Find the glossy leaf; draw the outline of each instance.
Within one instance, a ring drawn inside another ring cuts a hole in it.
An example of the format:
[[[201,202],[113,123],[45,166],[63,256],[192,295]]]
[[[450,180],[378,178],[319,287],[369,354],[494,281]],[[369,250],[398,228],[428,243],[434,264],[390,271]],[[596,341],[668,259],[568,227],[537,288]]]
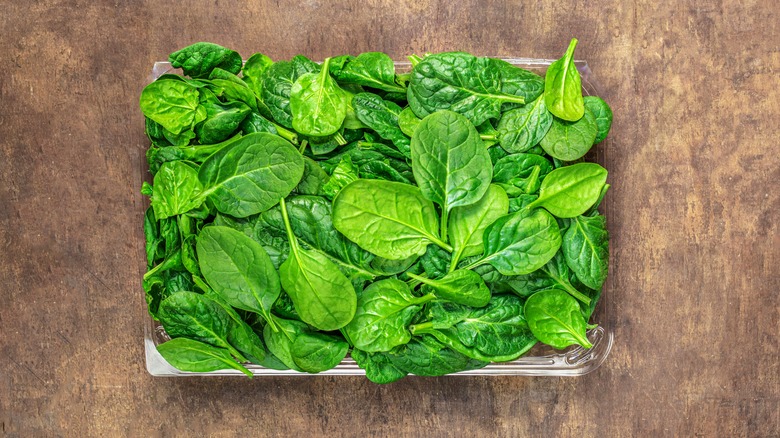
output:
[[[399,117],[401,113],[401,109],[397,104],[383,99],[375,94],[369,93],[360,93],[355,95],[352,102],[358,119],[367,126],[375,131],[381,138],[391,141],[403,153],[408,156],[410,147],[410,139],[404,134],[399,125]]]
[[[405,88],[395,83],[395,67],[393,61],[387,54],[380,52],[365,52],[348,61],[343,68],[338,70],[334,76],[339,82],[356,84],[390,92],[406,92]]]
[[[580,216],[573,218],[563,238],[562,250],[568,266],[572,269],[579,280],[586,286],[592,289],[600,289],[607,277],[609,252],[608,245],[609,236],[606,227],[606,220],[604,216],[600,215],[592,217]]]
[[[483,367],[489,363],[470,358],[449,348],[429,335],[424,335],[413,339],[408,343],[398,347],[387,354],[388,359],[396,368],[405,372],[419,376],[439,376]]]
[[[206,78],[214,68],[218,67],[235,74],[239,72],[243,62],[241,57],[237,52],[215,44],[207,42],[199,42],[172,53],[169,57],[169,61],[174,68],[181,68],[184,74],[193,78]]]
[[[349,348],[349,344],[342,339],[337,337],[320,333],[302,333],[297,336],[293,342],[290,349],[292,359],[301,370],[310,373],[317,373],[331,369],[337,365],[345,358]]]
[[[595,118],[598,132],[594,143],[598,143],[604,140],[607,136],[610,130],[613,118],[613,114],[611,109],[607,103],[602,99],[596,96],[586,96],[584,99],[585,108],[593,114]]]
[[[521,154],[512,154],[497,161],[493,170],[493,181],[515,189],[519,192],[514,197],[524,194],[532,194],[539,190],[542,181],[553,169],[552,163],[541,155],[520,153]]]
[[[482,307],[488,304],[491,297],[491,293],[480,275],[470,270],[465,269],[461,269],[448,273],[444,277],[437,279],[432,279],[419,276],[410,273],[409,276],[428,286],[424,288],[426,292],[430,291],[434,293],[437,299],[445,300],[472,307]]]
[[[569,121],[576,121],[583,117],[584,109],[580,75],[574,63],[573,56],[578,40],[573,38],[567,50],[562,58],[552,63],[548,68],[545,77],[545,85],[544,96],[547,109],[558,118]]]
[[[385,353],[373,353],[367,352],[357,349],[352,349],[351,356],[360,368],[364,369],[366,373],[366,378],[375,383],[382,384],[391,383],[405,377],[408,373],[393,365]]]
[[[319,65],[302,56],[298,55],[290,61],[280,61],[273,64],[264,72],[261,89],[262,96],[262,100],[267,106],[275,121],[287,128],[292,128],[293,119],[290,104],[290,99],[292,86],[300,76],[309,73],[318,72],[320,69]]]
[[[536,338],[546,344],[558,349],[562,349],[575,344],[588,348],[593,347],[586,335],[586,329],[587,323],[580,311],[580,307],[576,300],[564,291],[554,289],[533,294],[527,301],[524,309],[529,328]]]
[[[496,185],[490,185],[484,196],[475,204],[468,206],[454,208],[449,219],[449,233],[453,249],[454,266],[463,257],[467,257],[477,255],[483,252],[483,233],[494,221],[508,213],[509,201],[505,191]]]
[[[398,116],[398,122],[399,126],[403,133],[407,135],[408,137],[412,137],[415,131],[421,120],[415,114],[410,107],[407,107],[402,110]]]
[[[290,90],[290,108],[292,116],[292,127],[301,134],[321,137],[333,134],[339,130],[343,123],[346,116],[346,102],[345,95],[330,75],[328,69],[329,58],[326,59],[318,73],[308,73],[298,77]]]
[[[541,184],[539,198],[527,206],[527,208],[543,207],[558,218],[569,218],[578,216],[584,213],[598,200],[607,177],[607,170],[595,163],[578,163],[556,169],[548,174]]]
[[[197,341],[185,338],[176,338],[163,343],[157,346],[157,350],[164,359],[176,368],[183,371],[196,372],[208,372],[229,369],[233,369],[238,370],[251,377],[252,373],[234,360],[226,349],[216,347]]]
[[[557,222],[550,214],[542,210],[536,210],[532,212],[520,211],[500,218],[487,228],[484,233],[484,256],[479,264],[488,263],[495,267],[502,275],[518,275],[527,274],[538,269],[549,261],[558,250],[561,244],[561,236]]]
[[[144,115],[175,135],[191,129],[198,123],[206,118],[206,112],[204,108],[200,107],[199,94],[198,90],[189,84],[182,81],[170,80],[158,80],[148,85],[142,90],[140,98],[140,108]]]
[[[590,150],[594,143],[598,132],[598,128],[595,117],[587,108],[583,116],[575,122],[571,122],[556,118],[554,118],[549,130],[545,136],[541,139],[540,144],[546,153],[553,157],[563,161],[573,161],[582,157]]]
[[[525,152],[541,141],[545,136],[553,122],[553,117],[547,110],[542,96],[523,106],[504,113],[499,121],[497,128],[499,135],[501,147],[511,153]]]
[[[263,338],[269,351],[286,366],[291,369],[298,371],[302,371],[295,362],[292,355],[292,347],[296,338],[300,335],[311,331],[308,325],[300,321],[279,318],[274,316],[274,325],[278,327],[278,331],[273,331],[268,324],[263,331]]]
[[[151,203],[157,220],[185,213],[199,206],[203,201],[198,197],[204,188],[198,180],[197,170],[181,161],[165,162],[155,175]]]

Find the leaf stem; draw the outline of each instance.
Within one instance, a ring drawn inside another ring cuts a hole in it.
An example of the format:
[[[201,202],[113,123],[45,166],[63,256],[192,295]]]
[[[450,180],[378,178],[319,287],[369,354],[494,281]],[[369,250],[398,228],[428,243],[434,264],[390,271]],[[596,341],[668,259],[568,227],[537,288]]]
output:
[[[297,134],[275,123],[271,122],[277,130],[277,134],[281,137],[287,140],[293,144],[298,144],[298,138]]]
[[[482,140],[489,141],[494,140],[498,140],[498,135],[496,134],[480,134],[481,141]]]
[[[342,146],[347,144],[347,142],[340,132],[338,132],[334,134],[334,138],[338,145]]]
[[[308,144],[309,143],[305,140],[304,139],[301,143],[301,145],[298,150],[301,155],[303,155],[305,151]]]
[[[447,242],[448,240],[447,231],[448,233],[448,212],[449,214],[448,208],[442,208],[442,212],[440,228],[440,233],[442,241]],[[451,252],[453,249],[448,250]]]
[[[412,325],[408,328],[412,334],[423,333],[428,332],[433,329],[433,322],[426,322],[418,324]]]
[[[525,194],[531,194],[533,190],[532,191],[533,186],[537,183],[540,173],[541,169],[540,166],[536,165],[537,166],[533,166],[533,169],[531,174],[528,179],[525,192],[527,193]]]

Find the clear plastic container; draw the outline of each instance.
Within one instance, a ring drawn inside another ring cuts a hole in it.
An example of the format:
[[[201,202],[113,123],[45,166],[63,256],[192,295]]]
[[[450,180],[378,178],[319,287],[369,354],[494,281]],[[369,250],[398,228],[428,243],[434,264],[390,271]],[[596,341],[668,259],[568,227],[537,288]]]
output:
[[[614,340],[613,328],[615,323],[613,308],[610,304],[611,294],[611,282],[609,278],[591,320],[600,326],[587,332],[587,336],[593,345],[590,350],[577,346],[558,351],[540,343],[523,356],[511,362],[489,364],[484,368],[457,373],[452,375],[507,376],[574,376],[587,374],[600,367],[611,351]],[[154,376],[178,377],[189,376],[245,376],[239,370],[223,370],[211,372],[192,372],[180,371],[169,364],[158,352],[156,346],[170,339],[160,324],[148,315],[142,289],[139,284],[141,302],[147,315],[144,321],[144,339],[146,366],[149,373]],[[252,364],[244,365],[256,376],[278,376],[365,375],[352,358],[348,357],[335,368],[318,374],[311,374],[288,370],[274,370]],[[523,58],[501,58],[513,65],[542,74],[554,60]],[[599,95],[589,67],[586,61],[575,61],[581,75],[584,95]],[[139,257],[143,259],[145,241],[141,225],[144,213],[149,204],[148,199],[144,197],[135,204],[139,206],[138,216],[136,220],[138,232],[136,236]],[[151,180],[145,157],[145,148],[149,145],[145,144],[139,152],[139,164],[135,188],[139,188],[142,182]],[[610,142],[609,137],[590,151],[586,158],[604,165]],[[149,83],[165,73],[180,73],[179,69],[173,69],[169,62],[156,62],[149,77]],[[395,62],[398,72],[409,71],[410,62]],[[145,272],[145,263],[139,263],[139,280]],[[602,209],[609,220],[608,206],[606,202]]]

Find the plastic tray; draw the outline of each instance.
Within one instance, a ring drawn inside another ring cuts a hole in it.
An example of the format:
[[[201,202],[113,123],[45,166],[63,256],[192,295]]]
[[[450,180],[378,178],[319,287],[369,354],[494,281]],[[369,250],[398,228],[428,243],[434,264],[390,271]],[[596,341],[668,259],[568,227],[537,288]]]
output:
[[[556,351],[550,347],[539,344],[519,359],[510,362],[490,364],[483,368],[451,374],[457,376],[473,375],[480,376],[574,376],[587,374],[598,368],[610,353],[614,340],[613,328],[615,320],[610,304],[611,294],[611,282],[609,278],[591,320],[600,326],[587,332],[587,336],[593,345],[590,350],[578,346]],[[139,284],[141,302],[144,307],[144,340],[146,367],[149,373],[154,376],[178,377],[193,376],[245,376],[239,370],[223,370],[211,372],[192,372],[180,371],[169,364],[158,352],[156,346],[170,339],[160,324],[148,315],[142,289]],[[256,376],[302,376],[365,375],[363,371],[349,356],[333,369],[317,374],[311,374],[288,370],[274,370],[252,364],[244,365]],[[149,205],[148,199],[139,195],[142,199],[134,204],[139,206],[136,220],[138,232],[136,236],[139,272],[139,280],[146,269],[143,231],[141,226],[145,210]],[[523,58],[500,58],[514,65],[542,74],[554,60]],[[589,65],[584,61],[575,61],[582,78],[584,95],[598,95]],[[145,144],[139,152],[136,189],[140,187],[143,181],[151,181],[145,157],[145,148],[149,145]],[[587,159],[604,164],[611,139],[607,138],[589,152]],[[173,69],[169,62],[156,62],[148,79],[150,83],[165,73],[180,73],[179,69]],[[410,62],[395,62],[398,71],[409,71]],[[602,209],[609,218],[607,202]]]

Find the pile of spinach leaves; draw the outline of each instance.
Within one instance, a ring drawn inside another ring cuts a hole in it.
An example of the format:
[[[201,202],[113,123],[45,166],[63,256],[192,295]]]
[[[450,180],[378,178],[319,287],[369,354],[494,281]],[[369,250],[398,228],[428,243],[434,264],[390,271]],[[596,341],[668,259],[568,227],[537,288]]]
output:
[[[332,57],[319,64],[301,56],[277,62],[258,52],[243,62],[238,52],[210,43],[198,43],[171,54],[170,62],[184,74],[164,74],[141,92],[140,103],[151,145],[146,155],[153,180],[141,189],[152,200],[144,219],[148,271],[142,279],[149,311],[173,339],[158,346],[160,354],[174,366],[185,371],[239,370],[251,376],[244,363],[316,373],[335,367],[349,354],[375,383],[390,383],[408,374],[436,376],[514,360],[539,342],[561,349],[575,344],[592,347],[585,331],[608,272],[608,237],[605,218],[597,209],[608,188],[606,169],[581,158],[608,134],[612,118],[610,107],[600,98],[582,95],[581,79],[573,61],[574,39],[563,57],[551,64],[544,77],[499,60],[457,52],[412,56],[411,72],[398,73],[390,56],[377,52]]]

